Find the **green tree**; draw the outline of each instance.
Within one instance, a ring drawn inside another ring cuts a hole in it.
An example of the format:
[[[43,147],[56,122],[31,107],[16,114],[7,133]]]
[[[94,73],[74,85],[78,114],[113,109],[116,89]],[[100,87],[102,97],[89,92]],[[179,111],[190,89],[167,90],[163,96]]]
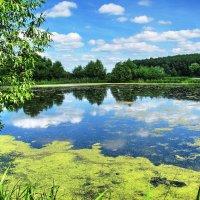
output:
[[[76,79],[83,78],[85,76],[85,72],[83,67],[81,65],[79,66],[74,68],[72,72],[74,78],[78,78]]]
[[[200,64],[196,63],[192,63],[189,67],[191,75],[194,76],[200,76]]]
[[[51,40],[50,33],[47,31],[41,30],[40,28],[43,23],[46,17],[42,14],[38,17],[35,13],[38,8],[44,3],[44,0],[1,0],[0,7],[0,76],[0,86],[9,85],[10,87],[5,90],[0,90],[0,105],[2,105],[6,102],[16,103],[18,102],[22,102],[26,99],[29,99],[31,95],[30,90],[32,82],[32,74],[34,67],[34,57],[36,53],[43,52],[44,48],[48,46]]]
[[[159,79],[164,77],[165,75],[164,69],[160,67],[150,67],[142,66],[138,68],[136,72],[136,74],[137,78],[148,79]]]
[[[113,82],[126,82],[131,80],[132,79],[132,75],[131,70],[129,67],[130,66],[125,65],[121,62],[120,62],[118,63],[117,63],[112,71],[111,76],[112,83]]]
[[[91,78],[105,79],[106,75],[106,70],[103,65],[101,61],[99,60],[94,61],[96,62],[92,61],[91,61],[86,65],[85,69],[85,73],[86,77]]]
[[[66,73],[63,66],[62,67],[62,63],[59,61],[55,61],[57,62],[53,63],[53,65],[51,69],[51,77],[52,75],[53,79],[57,79],[64,78],[66,77]]]
[[[132,76],[132,80],[136,78],[136,72],[138,67],[137,66],[134,62],[129,59],[127,61],[123,62],[123,65],[128,67],[131,71]]]
[[[39,55],[35,55],[35,65],[33,73],[33,78],[35,81],[46,80],[51,80],[53,78],[51,74],[52,68],[53,63],[52,62],[50,59],[44,58]]]
[[[193,63],[199,63],[200,65],[200,54],[189,54],[187,55],[180,55],[164,57],[154,58],[140,60],[136,60],[132,61],[138,66],[142,66],[153,67],[159,66],[163,68],[168,75],[175,76],[190,76],[190,71],[189,66]]]

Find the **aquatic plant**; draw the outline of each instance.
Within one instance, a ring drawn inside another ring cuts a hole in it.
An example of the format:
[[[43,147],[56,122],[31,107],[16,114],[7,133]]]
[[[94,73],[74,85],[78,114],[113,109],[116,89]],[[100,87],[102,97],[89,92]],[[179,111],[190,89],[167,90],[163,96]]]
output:
[[[29,191],[41,194],[40,191],[46,191],[48,197],[50,193],[50,189],[46,189],[52,187],[52,179],[59,181],[60,188],[56,198],[60,200],[82,199],[93,200],[97,198],[98,194],[102,194],[102,192],[109,188],[109,192],[104,193],[102,199],[118,199],[128,200],[134,198],[140,200],[144,200],[147,195],[152,199],[163,199],[168,190],[167,200],[178,199],[185,200],[192,199],[196,199],[197,192],[199,185],[200,173],[195,171],[170,165],[163,165],[156,166],[145,158],[133,158],[126,156],[120,156],[115,158],[102,155],[99,144],[93,145],[93,149],[83,149],[77,150],[72,148],[72,145],[68,142],[54,142],[40,149],[34,149],[25,143],[16,140],[9,136],[0,136],[0,155],[8,155],[12,156],[14,151],[15,153],[12,167],[6,177],[6,185],[13,189],[17,180],[21,181],[20,191],[26,188],[29,183],[33,186],[34,190],[29,187]],[[151,187],[150,191],[147,191],[147,183],[150,180]],[[174,174],[178,173],[174,181]]]

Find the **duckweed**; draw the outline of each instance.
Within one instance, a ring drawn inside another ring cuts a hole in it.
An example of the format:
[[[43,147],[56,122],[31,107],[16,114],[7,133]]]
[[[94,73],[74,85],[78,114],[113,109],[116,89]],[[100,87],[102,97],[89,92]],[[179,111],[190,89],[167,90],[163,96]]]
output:
[[[75,199],[79,200],[84,199],[90,200],[95,198],[98,194],[108,190],[104,198],[107,199],[111,198],[117,200],[145,199],[146,192],[148,187],[149,181],[156,177],[160,178],[160,180],[166,180],[167,183],[182,183],[182,187],[178,187],[174,184],[170,185],[166,184],[151,185],[151,199],[161,199],[167,195],[167,199],[180,199],[182,200],[195,199],[198,189],[200,180],[200,172],[198,172],[170,165],[163,165],[156,166],[147,159],[145,158],[133,158],[126,156],[120,156],[115,158],[111,157],[107,157],[101,154],[100,145],[98,144],[93,145],[92,149],[88,149],[74,150],[69,142],[54,142],[40,149],[36,149],[32,148],[27,144],[16,140],[12,137],[8,136],[0,136],[0,156],[7,155],[12,155],[13,151],[13,163],[10,174],[8,176],[8,182],[13,186],[19,179],[25,183],[29,183],[30,182],[35,185],[41,190],[42,189],[51,187],[52,180],[55,180],[55,183],[60,186],[58,199],[68,200]]]

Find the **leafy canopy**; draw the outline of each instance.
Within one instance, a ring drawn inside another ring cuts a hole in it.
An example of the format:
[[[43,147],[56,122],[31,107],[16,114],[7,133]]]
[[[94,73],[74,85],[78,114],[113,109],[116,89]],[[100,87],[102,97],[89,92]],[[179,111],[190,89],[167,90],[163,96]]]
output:
[[[41,26],[45,20],[45,16],[43,14],[35,15],[37,8],[41,7],[45,0],[0,0],[0,76],[0,84],[1,88],[0,93],[0,105],[3,106],[3,104],[8,102],[13,103],[24,102],[24,100],[29,99],[31,95],[30,90],[32,82],[32,74],[34,67],[34,55],[37,53],[43,52],[45,47],[48,47],[51,40],[51,34],[47,31],[40,29]]]

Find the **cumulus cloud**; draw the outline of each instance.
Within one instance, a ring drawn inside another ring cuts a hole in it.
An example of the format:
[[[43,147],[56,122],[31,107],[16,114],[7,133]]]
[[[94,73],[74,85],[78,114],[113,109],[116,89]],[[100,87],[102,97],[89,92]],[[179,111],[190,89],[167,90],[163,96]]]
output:
[[[129,42],[125,43],[106,43],[102,45],[98,45],[98,46],[92,49],[93,51],[100,52],[115,52],[126,51],[131,52],[129,51],[136,52],[155,52],[163,52],[164,50],[159,47],[155,45],[148,44],[144,42]]]
[[[96,40],[92,39],[91,41],[90,39],[88,43],[91,45],[102,45],[106,43],[103,39],[100,39]]]
[[[60,34],[56,32],[52,32],[52,38],[55,44],[54,46],[56,50],[70,50],[80,48],[84,46],[84,43],[82,41],[82,37],[77,33]]]
[[[138,3],[138,5],[143,6],[147,6],[147,7],[151,5],[152,3],[152,1],[150,0],[139,0]]]
[[[173,23],[170,21],[160,20],[159,19],[158,24],[163,25],[171,25]]]
[[[90,54],[83,54],[79,56],[78,55],[66,54],[62,54],[64,55],[60,55],[59,58],[59,59],[63,60],[62,59],[72,62],[88,62],[92,60],[96,60],[96,57],[94,55]]]
[[[146,31],[153,31],[155,29],[153,27],[149,26],[145,26],[142,28]]]
[[[59,17],[70,17],[72,14],[71,9],[73,9],[77,8],[77,4],[73,2],[67,1],[63,1],[59,3],[52,8],[48,10],[47,9],[44,13],[46,14],[46,17],[56,18]]]
[[[164,50],[155,45],[149,44],[145,43],[147,42],[139,41],[133,37],[129,37],[131,38],[114,38],[111,43],[106,43],[105,41],[100,39],[98,40],[90,40],[89,42],[90,44],[95,46],[92,50],[92,51],[99,52],[119,52],[123,51],[134,52],[163,52]]]
[[[120,17],[115,20],[121,23],[128,21],[128,18],[126,17]]]
[[[131,22],[136,23],[143,24],[152,22],[154,19],[150,17],[146,16],[137,16],[133,18],[132,17]]]
[[[118,41],[122,42],[122,41],[126,42],[131,41],[140,41],[157,42],[161,42],[174,41],[178,42],[179,41],[185,41],[189,39],[191,39],[200,38],[200,29],[194,29],[192,30],[188,30],[172,31],[160,32],[150,31],[146,31],[139,33],[127,38],[119,38]]]
[[[106,4],[102,5],[99,9],[99,13],[103,14],[118,15],[123,15],[125,11],[124,7],[121,6],[113,3],[108,3],[110,4]]]
[[[172,51],[175,54],[185,54],[196,53],[200,53],[200,42],[184,41],[183,42],[179,42],[178,45],[178,47],[177,48],[173,48]]]

